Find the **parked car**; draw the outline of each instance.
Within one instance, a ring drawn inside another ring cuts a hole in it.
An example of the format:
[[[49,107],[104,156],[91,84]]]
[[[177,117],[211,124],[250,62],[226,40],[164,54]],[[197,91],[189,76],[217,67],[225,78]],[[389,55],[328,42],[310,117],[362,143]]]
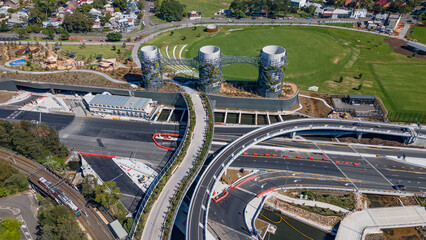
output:
[[[395,185],[392,187],[396,190],[406,190],[406,186],[404,185]]]
[[[404,127],[403,128],[402,126],[401,131],[406,132],[410,131],[409,130],[408,128]]]

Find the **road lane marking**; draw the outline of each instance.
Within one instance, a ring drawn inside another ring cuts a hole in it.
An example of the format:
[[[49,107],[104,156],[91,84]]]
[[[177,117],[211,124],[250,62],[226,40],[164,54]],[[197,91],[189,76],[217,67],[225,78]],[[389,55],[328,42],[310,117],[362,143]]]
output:
[[[396,169],[386,168],[386,170],[391,171],[404,172],[418,174],[426,174],[426,172],[411,171],[407,170]]]
[[[277,176],[273,177],[265,178],[258,181],[261,182],[274,179],[285,178],[298,178],[298,180],[305,179],[321,180],[325,180],[332,181],[330,180],[339,181],[343,181],[345,182],[350,180],[347,178],[335,177],[331,176],[327,177],[314,177],[296,176]],[[349,179],[352,180],[353,182],[357,182],[359,183],[363,181],[356,179]]]

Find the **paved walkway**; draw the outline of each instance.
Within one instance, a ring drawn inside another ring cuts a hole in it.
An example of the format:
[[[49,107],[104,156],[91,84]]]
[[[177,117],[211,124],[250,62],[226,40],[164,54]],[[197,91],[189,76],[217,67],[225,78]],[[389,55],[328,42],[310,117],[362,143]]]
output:
[[[400,207],[378,208],[365,209],[361,211],[350,214],[344,218],[339,227],[337,235],[335,239],[338,240],[353,240],[364,239],[365,235],[371,230],[376,233],[379,228],[395,228],[415,226],[426,225],[426,211],[424,207],[418,206],[409,206],[407,207]]]
[[[314,201],[310,200],[306,200],[295,198],[289,197],[278,193],[274,193],[274,197],[280,200],[291,203],[301,205],[303,205],[315,207],[315,206],[326,209],[328,208],[331,210],[338,212],[340,211],[344,213],[349,212],[351,212],[349,210],[330,204],[322,202]]]
[[[399,33],[399,36],[398,34],[397,38],[402,39],[404,39],[411,25],[409,24],[405,24],[403,28]]]
[[[155,202],[149,215],[143,232],[142,239],[161,239],[163,229],[168,210],[169,210],[171,200],[180,184],[187,175],[192,167],[203,145],[205,133],[207,126],[207,114],[202,104],[202,100],[196,91],[187,87],[183,87],[187,93],[189,93],[191,97],[196,115],[196,123],[194,133],[190,138],[190,143],[187,154],[181,164],[173,174],[166,184],[156,202]]]

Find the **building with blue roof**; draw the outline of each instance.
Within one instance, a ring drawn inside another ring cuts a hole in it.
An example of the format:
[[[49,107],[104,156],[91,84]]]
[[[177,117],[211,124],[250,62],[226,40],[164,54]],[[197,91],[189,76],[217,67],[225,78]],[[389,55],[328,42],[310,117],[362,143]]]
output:
[[[144,98],[113,95],[99,94],[95,95],[87,95],[84,97],[84,101],[90,112],[94,113],[125,116],[143,118],[149,117],[153,109],[154,102],[149,98]]]

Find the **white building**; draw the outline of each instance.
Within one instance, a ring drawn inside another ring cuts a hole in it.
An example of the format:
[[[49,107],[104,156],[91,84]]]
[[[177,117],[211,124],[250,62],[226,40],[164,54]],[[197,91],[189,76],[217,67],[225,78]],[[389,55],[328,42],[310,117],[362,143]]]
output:
[[[352,10],[346,9],[335,9],[332,13],[332,19],[345,18],[349,18],[351,15]]]
[[[193,10],[191,11],[189,11],[188,14],[188,18],[191,20],[197,19],[201,19],[202,15],[201,17],[201,13]]]
[[[367,9],[357,9],[353,12],[352,13],[351,18],[357,19],[361,18],[365,18],[367,15]]]
[[[20,12],[13,13],[11,16],[11,17],[8,22],[9,27],[11,27],[15,25],[16,24],[23,26],[21,27],[26,27],[24,26],[28,25],[28,14],[24,12],[18,11]]]
[[[84,104],[88,107],[90,112],[102,114],[115,115],[128,116],[133,117],[144,118],[148,118],[153,109],[154,102],[150,99],[146,98],[132,97],[112,95],[97,94],[97,95],[88,94],[84,96]]]
[[[296,6],[300,8],[305,6],[306,4],[306,0],[291,0],[291,4],[294,6]]]

